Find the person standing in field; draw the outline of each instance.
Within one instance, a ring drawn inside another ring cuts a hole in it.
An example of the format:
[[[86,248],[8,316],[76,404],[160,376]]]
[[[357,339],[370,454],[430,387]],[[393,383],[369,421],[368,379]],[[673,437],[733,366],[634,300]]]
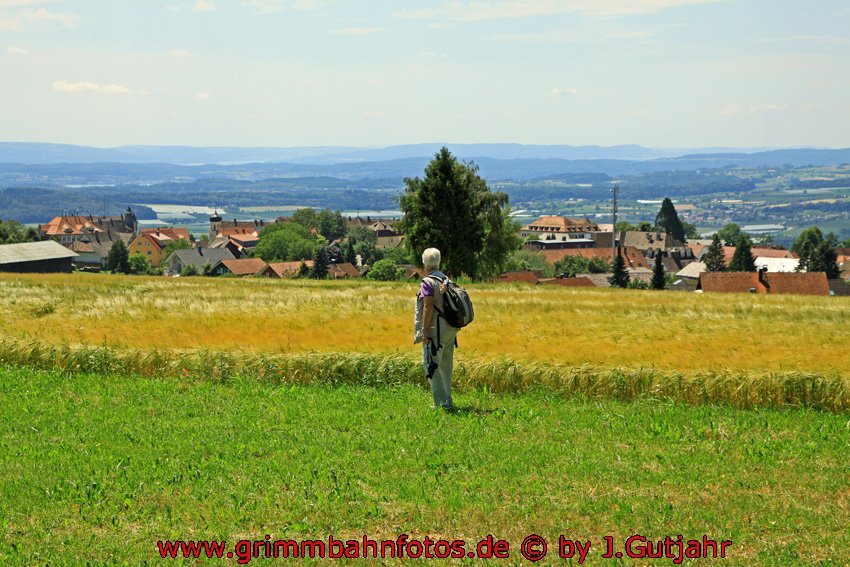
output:
[[[441,314],[443,310],[443,295],[441,287],[449,278],[440,270],[441,254],[437,248],[427,248],[422,255],[423,266],[427,274],[423,279],[417,297],[415,323],[414,344],[422,343],[423,355],[423,366],[432,390],[435,408],[453,409],[452,388],[453,355],[457,330],[449,324]]]

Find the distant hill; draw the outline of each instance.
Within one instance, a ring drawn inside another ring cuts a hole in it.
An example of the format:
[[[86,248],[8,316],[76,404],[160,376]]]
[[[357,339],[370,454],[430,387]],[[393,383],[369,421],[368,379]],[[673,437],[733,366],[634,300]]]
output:
[[[54,144],[0,143],[0,187],[47,184],[70,186],[184,183],[213,179],[241,181],[259,181],[267,179],[332,178],[358,183],[361,187],[399,187],[405,177],[418,177],[441,144],[416,144],[377,149],[334,147],[288,148],[197,148],[177,146],[132,146],[108,149]],[[462,160],[476,162],[484,179],[492,181],[520,181],[580,175],[605,175],[615,177],[660,172],[708,170],[739,167],[824,166],[850,163],[850,149],[786,149],[755,152],[733,151],[694,152],[676,156],[665,155],[674,150],[656,150],[630,145],[608,147],[588,146],[538,146],[514,144],[458,144],[449,147]]]
[[[201,164],[228,164],[308,159],[316,156],[353,151],[357,148],[339,147],[310,147],[288,148],[248,147],[200,147],[178,146],[127,146],[112,148],[101,148],[61,144],[0,142],[0,163],[46,164],[61,163],[138,163]]]
[[[476,158],[509,159],[616,160],[642,161],[677,157],[689,154],[709,154],[726,153],[745,154],[754,151],[728,148],[684,149],[680,148],[648,148],[637,145],[597,146],[498,144],[467,144],[435,143],[400,145],[381,148],[323,147],[297,147],[289,148],[253,147],[128,146],[107,148],[45,143],[0,142],[0,163],[39,164],[72,163],[129,163],[208,164],[238,164],[268,162],[284,162],[307,165],[327,165],[398,160],[416,158],[431,158],[444,144],[463,159]]]

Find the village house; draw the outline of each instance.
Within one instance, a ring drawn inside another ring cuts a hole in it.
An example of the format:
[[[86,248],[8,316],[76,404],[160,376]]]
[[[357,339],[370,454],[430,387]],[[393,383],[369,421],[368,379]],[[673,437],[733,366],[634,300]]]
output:
[[[345,220],[348,229],[357,228],[366,228],[374,232],[377,238],[376,245],[377,248],[384,248],[397,247],[401,245],[404,239],[404,235],[396,230],[399,219],[373,219],[369,216],[363,218],[358,215],[354,217],[348,216]]]
[[[82,238],[70,244],[64,245],[79,255],[74,260],[74,265],[79,268],[101,269],[105,267],[107,257],[114,243],[120,239],[127,246],[134,235],[128,233],[107,231],[100,231],[84,229]]]
[[[340,263],[331,263],[328,267],[328,276],[333,279],[338,279],[359,278],[361,275],[355,266],[348,262],[344,262]]]
[[[423,268],[418,267],[411,264],[403,264],[398,266],[399,267],[404,269],[404,272],[401,279],[422,279],[426,274]]]
[[[269,263],[265,270],[262,273],[263,276],[274,278],[289,278],[301,276],[302,265],[302,261],[291,261],[289,262],[275,262]],[[307,270],[313,269],[313,260],[305,260],[303,263]]]
[[[698,262],[692,262],[680,270],[675,273],[676,277],[690,279],[695,281],[699,279],[701,273],[707,272],[706,263],[697,261]]]
[[[618,241],[621,246],[632,247],[638,249],[643,253],[649,255],[657,251],[668,252],[674,250],[680,250],[685,247],[684,243],[675,240],[672,236],[665,232],[651,231],[624,231],[619,233],[618,237]]]
[[[788,250],[765,247],[752,247],[752,253],[755,258],[794,259],[799,259],[798,255],[794,252]],[[723,246],[724,262],[727,266],[730,264],[737,247],[729,246]],[[707,252],[709,246],[699,245],[692,245],[692,249],[697,260],[702,260]]]
[[[75,269],[86,269],[92,271],[99,271],[105,264],[105,258],[102,258],[95,252],[94,247],[90,241],[87,239],[64,245],[69,250],[77,254],[73,261],[73,265]]]
[[[129,206],[125,213],[116,216],[70,215],[57,216],[47,223],[39,225],[38,231],[41,238],[55,241],[65,245],[81,240],[86,233],[101,232],[123,233],[130,236],[124,241],[128,241],[138,232],[138,222],[135,215]]]
[[[264,227],[274,224],[277,221],[269,221],[264,219],[246,220],[225,220],[220,216],[216,210],[209,220],[210,224],[209,233],[209,240],[212,241],[217,238],[227,238],[236,240],[239,244],[245,248],[251,248],[255,247],[259,240],[260,233]]]
[[[736,293],[818,295],[830,296],[830,290],[825,272],[795,273],[776,273],[770,274],[762,270],[758,272],[705,272],[700,274],[697,289],[707,293],[717,292]]]
[[[517,270],[503,273],[493,279],[493,283],[525,283],[535,285],[540,281],[542,274],[529,270]]]
[[[198,242],[196,246],[212,249],[220,248],[221,249],[227,249],[238,259],[246,256],[247,253],[244,246],[233,240],[227,237],[217,237],[211,240]]]
[[[597,258],[609,264],[612,262],[612,250],[609,248],[583,248],[579,249],[568,249],[544,250],[542,253],[549,264],[553,265],[567,256],[576,256],[588,259]],[[639,250],[633,247],[625,247],[622,252],[627,268],[651,268],[649,261]]]
[[[396,232],[392,224],[387,221],[379,220],[370,225],[367,227],[375,233],[377,238],[376,245],[377,248],[397,247],[401,245],[404,239],[404,235]]]
[[[231,260],[236,259],[230,251],[225,248],[211,249],[200,248],[194,248],[177,250],[166,259],[165,266],[167,274],[172,275],[178,275],[190,265],[194,267],[198,274],[204,274],[205,271],[221,260]]]
[[[592,241],[591,233],[599,231],[599,226],[588,219],[573,219],[561,216],[542,216],[535,221],[521,228],[520,235],[524,238],[536,236],[539,240],[550,240],[567,241],[573,239],[587,240]]]
[[[232,275],[242,277],[259,275],[263,274],[267,266],[266,262],[259,258],[245,258],[241,259],[223,259],[212,265],[209,271],[210,275],[220,276],[225,275]]]
[[[140,254],[148,258],[153,268],[159,268],[164,260],[163,253],[168,244],[177,240],[184,240],[191,243],[191,238],[187,229],[183,228],[143,228],[137,236],[130,241],[128,248],[130,254]]]
[[[66,247],[52,240],[45,241],[9,244],[0,245],[0,272],[27,273],[70,273],[72,269],[72,262],[78,255]]]

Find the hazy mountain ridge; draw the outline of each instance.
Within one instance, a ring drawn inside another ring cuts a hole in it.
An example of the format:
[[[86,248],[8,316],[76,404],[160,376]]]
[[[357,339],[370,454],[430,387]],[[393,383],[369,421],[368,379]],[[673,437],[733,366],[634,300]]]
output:
[[[638,145],[595,146],[549,145],[530,145],[506,143],[492,144],[456,144],[434,143],[398,145],[381,148],[358,148],[337,146],[297,147],[285,148],[261,147],[129,146],[105,148],[50,143],[0,142],[0,163],[32,164],[81,163],[121,163],[125,164],[164,163],[177,165],[198,164],[246,164],[282,162],[304,165],[333,165],[432,157],[445,144],[460,158],[595,160],[649,161],[708,155],[741,156],[777,152],[827,152],[844,150],[818,150],[794,149],[761,151],[730,148],[649,148]]]

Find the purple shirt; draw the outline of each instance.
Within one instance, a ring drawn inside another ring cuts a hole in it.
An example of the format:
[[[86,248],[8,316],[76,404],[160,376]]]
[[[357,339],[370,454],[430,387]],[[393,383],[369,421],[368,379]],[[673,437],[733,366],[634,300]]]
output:
[[[434,297],[434,291],[432,286],[427,279],[423,279],[420,289],[419,295],[424,298],[425,297]]]

